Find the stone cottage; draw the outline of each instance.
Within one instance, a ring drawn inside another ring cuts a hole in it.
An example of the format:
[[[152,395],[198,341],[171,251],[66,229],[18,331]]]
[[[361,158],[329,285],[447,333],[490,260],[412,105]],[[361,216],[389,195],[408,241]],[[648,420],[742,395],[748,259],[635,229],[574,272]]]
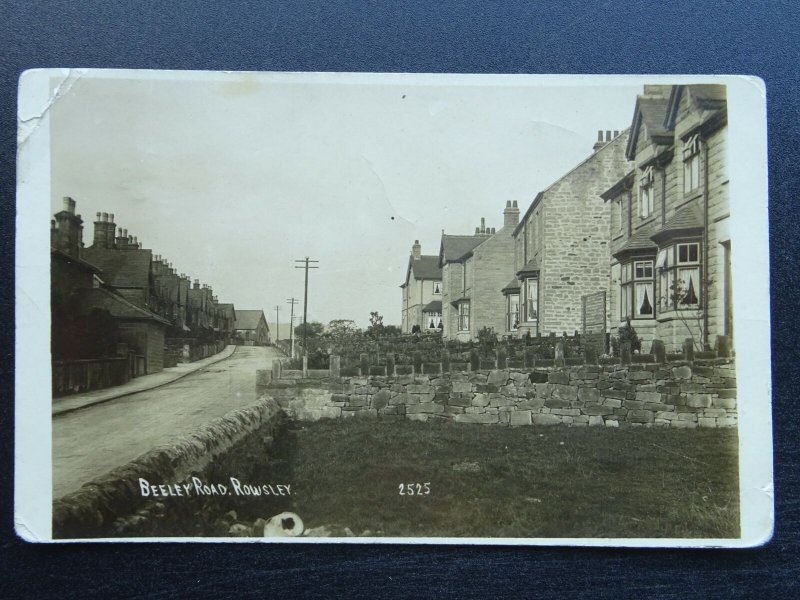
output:
[[[425,332],[440,332],[442,328],[442,270],[439,265],[439,257],[435,255],[422,255],[419,240],[414,241],[408,263],[405,281],[401,286],[402,296],[402,316],[401,329],[402,333]]]
[[[506,272],[505,286],[500,285],[506,298],[506,331],[517,336],[581,331],[583,324],[583,296],[607,290],[610,254],[608,236],[610,216],[601,194],[629,171],[625,154],[628,138],[628,132],[606,131],[604,137],[601,131],[592,154],[565,175],[537,195],[513,231],[513,267]]]
[[[263,310],[236,310],[235,333],[238,343],[246,345],[252,345],[263,346],[271,343],[269,328]]]
[[[514,267],[514,243],[512,234],[519,219],[519,209],[515,202],[507,201],[504,213],[504,224],[500,230],[486,227],[484,217],[472,236],[442,234],[439,258],[439,264],[442,269],[442,304],[443,334],[445,338],[463,340],[476,339],[480,330],[486,328],[502,335],[506,330],[507,317],[506,302],[501,290],[508,274]]]
[[[698,350],[714,345],[717,335],[732,336],[731,253],[729,222],[728,176],[725,158],[727,126],[726,91],[723,85],[646,85],[636,102],[626,156],[631,162],[628,172],[604,192],[611,220],[611,286],[609,292],[612,323],[615,327],[630,318],[646,352],[653,338],[664,340],[668,350],[679,350],[686,338],[692,338]]]

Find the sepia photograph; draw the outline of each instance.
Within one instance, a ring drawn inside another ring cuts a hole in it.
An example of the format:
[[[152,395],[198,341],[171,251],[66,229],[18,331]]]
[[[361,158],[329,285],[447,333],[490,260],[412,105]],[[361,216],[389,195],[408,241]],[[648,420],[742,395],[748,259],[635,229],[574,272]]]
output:
[[[744,77],[453,75],[62,70],[26,72],[20,88],[18,202],[17,526],[37,541],[137,540],[702,546],[753,546],[768,540],[772,530],[771,451],[764,84]],[[768,308],[756,319],[746,313],[759,303]]]

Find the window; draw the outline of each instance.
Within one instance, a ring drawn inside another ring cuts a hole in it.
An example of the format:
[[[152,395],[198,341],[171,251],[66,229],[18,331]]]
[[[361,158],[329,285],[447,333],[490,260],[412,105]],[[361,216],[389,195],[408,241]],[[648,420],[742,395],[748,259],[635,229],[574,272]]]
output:
[[[518,329],[519,321],[519,294],[510,294],[507,298],[507,331],[515,331]]]
[[[652,166],[645,169],[640,180],[639,197],[639,214],[642,219],[648,217],[654,212],[654,174]]]
[[[526,281],[526,321],[530,322],[534,322],[538,320],[538,278],[528,278]]]
[[[683,152],[684,170],[684,193],[689,193],[700,187],[700,155],[701,141],[699,135],[695,134],[685,141]]]
[[[459,331],[469,331],[470,327],[470,302],[461,302],[458,306],[458,327]]]
[[[613,235],[617,234],[622,233],[622,205],[619,199],[616,199],[611,202],[611,231]]]
[[[650,318],[654,316],[653,296],[654,280],[653,260],[635,260],[621,265],[620,302],[620,319],[631,318]]]
[[[436,295],[440,295],[441,293],[441,282],[439,281],[434,281],[433,284],[433,294]]]
[[[424,322],[426,330],[437,330],[441,328],[442,320],[442,312],[425,312],[424,315]]]
[[[701,303],[701,268],[700,245],[698,241],[688,243],[679,243],[661,250],[659,254],[658,268],[659,272],[659,289],[662,306],[667,309],[697,309]]]

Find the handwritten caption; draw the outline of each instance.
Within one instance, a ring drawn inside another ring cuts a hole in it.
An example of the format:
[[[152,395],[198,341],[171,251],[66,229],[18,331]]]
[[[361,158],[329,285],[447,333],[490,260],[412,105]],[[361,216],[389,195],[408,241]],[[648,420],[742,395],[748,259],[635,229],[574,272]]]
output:
[[[142,497],[177,497],[200,496],[291,496],[291,485],[266,483],[257,484],[245,483],[234,477],[229,477],[229,481],[225,484],[221,483],[207,483],[196,477],[192,477],[189,483],[153,484],[143,478],[139,478],[140,493]]]

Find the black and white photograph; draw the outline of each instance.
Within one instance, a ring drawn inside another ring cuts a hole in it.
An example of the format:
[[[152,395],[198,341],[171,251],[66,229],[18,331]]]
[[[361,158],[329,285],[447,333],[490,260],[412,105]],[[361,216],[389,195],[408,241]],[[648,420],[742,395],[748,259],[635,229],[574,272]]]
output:
[[[20,81],[17,249],[16,518],[18,534],[35,541],[141,540],[750,547],[770,539],[773,518],[768,310],[753,319],[752,306],[769,306],[764,89],[758,79],[727,76],[565,76],[53,70],[28,71]]]

